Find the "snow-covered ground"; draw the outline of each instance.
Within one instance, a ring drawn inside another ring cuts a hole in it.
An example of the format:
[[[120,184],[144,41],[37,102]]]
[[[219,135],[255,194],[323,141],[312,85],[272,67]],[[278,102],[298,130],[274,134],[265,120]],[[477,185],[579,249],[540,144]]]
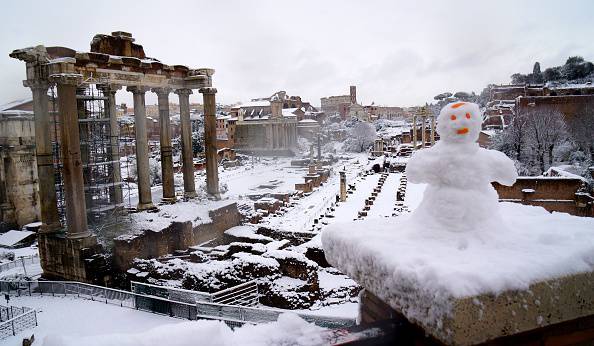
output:
[[[65,338],[74,337],[91,337],[109,333],[138,333],[161,325],[181,323],[182,320],[107,304],[70,297],[34,296],[11,297],[10,305],[19,306],[26,306],[37,310],[38,326],[24,331],[17,335],[0,341],[2,345],[18,345],[23,337],[28,337],[33,333],[36,339],[35,344],[46,345],[43,340],[48,335],[55,340],[60,336]]]
[[[35,345],[48,346],[67,346],[72,345],[99,346],[135,346],[139,345],[148,346],[168,345],[173,346],[205,345],[222,346],[251,345],[317,345],[323,342],[323,328],[307,323],[294,314],[284,314],[279,317],[278,321],[254,326],[246,326],[233,330],[220,321],[187,321],[88,300],[79,299],[71,297],[44,297],[12,297],[11,305],[32,307],[37,310],[38,326],[24,331],[19,334],[0,341],[0,345],[20,345],[23,338],[35,335]]]

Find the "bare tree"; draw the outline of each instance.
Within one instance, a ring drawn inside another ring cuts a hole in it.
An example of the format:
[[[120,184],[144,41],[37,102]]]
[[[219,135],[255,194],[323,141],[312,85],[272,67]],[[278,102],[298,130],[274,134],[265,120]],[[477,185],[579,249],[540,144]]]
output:
[[[503,152],[511,158],[521,162],[523,153],[524,153],[528,135],[528,117],[523,114],[514,116],[511,123],[501,132],[494,138],[492,148]]]
[[[552,109],[545,109],[543,110],[535,110],[525,114],[526,120],[527,136],[529,147],[533,151],[541,173],[546,170],[547,162],[549,167],[552,166],[554,159],[553,152],[556,147],[570,139],[566,124],[561,113]]]
[[[582,111],[568,119],[568,127],[579,150],[588,156],[589,163],[594,163],[594,106],[588,106]]]
[[[347,150],[354,151],[362,152],[366,149],[373,144],[373,142],[376,137],[376,131],[374,126],[369,123],[359,121],[352,127],[348,137],[345,143]]]

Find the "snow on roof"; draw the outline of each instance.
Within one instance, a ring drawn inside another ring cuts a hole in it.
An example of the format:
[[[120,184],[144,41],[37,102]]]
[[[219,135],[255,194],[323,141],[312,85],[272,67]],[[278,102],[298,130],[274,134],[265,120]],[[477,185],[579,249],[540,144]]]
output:
[[[4,111],[27,103],[32,101],[32,97],[29,97],[25,98],[12,101],[2,105],[0,105],[0,111]]]
[[[238,106],[234,106],[238,108],[255,107],[266,107],[270,106],[270,101],[266,100],[252,100],[252,101],[237,105]]]
[[[304,119],[300,121],[298,122],[300,123],[317,123],[317,121],[312,119]]]
[[[28,237],[36,233],[29,231],[25,231],[11,230],[3,234],[0,234],[0,246],[9,246],[7,247],[13,246]]]
[[[293,113],[299,108],[285,108],[283,109],[282,110],[282,116],[285,117],[296,117],[296,114]]]
[[[583,180],[581,181],[586,182],[588,181],[583,177],[577,174],[569,172],[568,170],[572,170],[579,169],[581,168],[579,167],[568,165],[563,165],[565,166],[550,167],[547,171],[542,174],[542,176],[547,177],[560,177]]]
[[[481,130],[481,133],[483,133],[488,136],[491,137],[495,135],[496,133],[496,131],[494,130]]]
[[[33,111],[17,110],[3,110],[5,111],[0,111],[0,114],[5,115],[7,115],[13,117],[26,116],[30,116],[34,114],[34,112]]]

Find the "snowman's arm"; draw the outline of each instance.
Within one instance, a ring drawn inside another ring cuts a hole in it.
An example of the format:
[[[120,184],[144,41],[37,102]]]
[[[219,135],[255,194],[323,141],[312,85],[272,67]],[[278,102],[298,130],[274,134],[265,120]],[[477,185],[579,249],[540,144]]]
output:
[[[503,153],[499,151],[493,150],[486,150],[486,154],[488,155],[489,159],[489,165],[492,177],[492,181],[495,181],[503,185],[510,186],[514,184],[518,176],[515,166],[513,161]]]
[[[414,152],[414,153],[408,162],[406,168],[407,177],[409,182],[414,183],[431,183],[433,179],[432,178],[435,174],[434,172],[436,168],[434,156],[428,148],[423,150]]]

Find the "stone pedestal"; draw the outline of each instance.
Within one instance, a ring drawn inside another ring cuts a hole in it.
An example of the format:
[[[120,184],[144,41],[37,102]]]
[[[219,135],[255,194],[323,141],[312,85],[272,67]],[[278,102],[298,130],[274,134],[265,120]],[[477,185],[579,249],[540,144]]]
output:
[[[342,202],[346,201],[347,190],[346,185],[346,172],[342,171],[340,171],[340,201]]]
[[[92,282],[92,274],[87,270],[86,261],[94,254],[100,252],[100,248],[94,236],[90,236],[81,238],[74,238],[65,237],[59,234],[40,234],[38,238],[38,245],[40,256],[41,266],[43,270],[43,277],[47,279],[53,279],[86,282]]]
[[[481,229],[474,233],[455,232],[424,229],[404,216],[390,219],[378,219],[329,225],[322,235],[322,242],[328,262],[354,279],[377,299],[362,299],[361,314],[362,321],[367,322],[400,316],[444,345],[472,345],[490,342],[505,344],[521,344],[525,337],[549,342],[551,329],[567,338],[579,337],[579,341],[594,340],[594,267],[590,259],[594,249],[594,220],[562,214],[550,214],[543,209],[515,204],[503,203],[501,209],[502,220],[513,220],[514,230],[502,223],[499,229]]]

